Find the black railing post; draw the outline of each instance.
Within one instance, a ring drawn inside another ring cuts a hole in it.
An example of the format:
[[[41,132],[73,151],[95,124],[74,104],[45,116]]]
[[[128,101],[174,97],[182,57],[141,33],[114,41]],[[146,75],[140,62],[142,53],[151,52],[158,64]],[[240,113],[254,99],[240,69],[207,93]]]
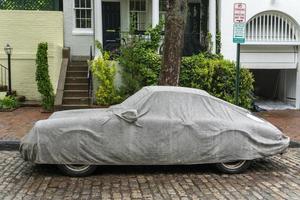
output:
[[[12,95],[12,91],[11,76],[11,54],[8,54],[8,95]]]
[[[89,106],[93,105],[92,104],[93,94],[93,79],[91,67],[92,62],[93,58],[93,50],[91,45],[90,48],[90,59],[88,71],[88,88],[89,102]]]

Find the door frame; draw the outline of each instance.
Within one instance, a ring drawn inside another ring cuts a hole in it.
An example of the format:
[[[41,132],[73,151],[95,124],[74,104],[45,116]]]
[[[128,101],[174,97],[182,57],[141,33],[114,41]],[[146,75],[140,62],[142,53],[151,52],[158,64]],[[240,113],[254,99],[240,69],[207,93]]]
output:
[[[121,35],[121,2],[119,1],[102,1],[102,40],[103,42],[102,43],[104,51],[107,44],[105,40],[109,38],[105,38],[105,32],[104,27],[105,29],[104,25],[103,20],[104,22],[103,13],[103,5],[105,4],[109,4],[107,5],[108,7],[113,6],[113,8],[115,8],[114,6],[118,7],[119,13],[118,11],[119,19],[119,34],[118,38],[122,37],[121,36],[120,33]]]
[[[103,30],[102,13],[102,2],[119,2],[120,4],[120,16],[122,16],[122,0],[95,0],[94,3],[94,41],[99,41],[102,45],[103,43]],[[95,56],[96,56],[100,54],[99,49],[98,51],[95,47]],[[122,19],[121,21],[121,28],[122,26]],[[95,45],[95,42],[94,43]]]

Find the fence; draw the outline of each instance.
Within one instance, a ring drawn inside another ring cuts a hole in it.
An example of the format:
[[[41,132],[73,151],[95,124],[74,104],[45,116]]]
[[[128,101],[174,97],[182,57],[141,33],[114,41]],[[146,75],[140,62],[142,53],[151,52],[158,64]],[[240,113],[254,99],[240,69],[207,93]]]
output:
[[[62,0],[61,1],[59,0],[0,0],[0,9],[3,10],[62,10]]]

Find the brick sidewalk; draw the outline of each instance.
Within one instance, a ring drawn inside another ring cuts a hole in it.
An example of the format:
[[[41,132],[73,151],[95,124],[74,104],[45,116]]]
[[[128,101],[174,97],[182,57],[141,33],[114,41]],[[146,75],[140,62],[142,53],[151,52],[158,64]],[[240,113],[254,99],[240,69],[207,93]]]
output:
[[[261,112],[257,114],[259,116],[265,119],[281,129],[285,134],[289,136],[292,140],[300,142],[300,110],[286,110],[282,111],[277,111]]]
[[[24,108],[20,108],[12,112],[0,112],[0,140],[14,140],[19,139],[27,133],[31,129],[35,122],[41,119],[46,119],[51,115],[48,113],[41,113],[40,108],[32,107],[26,107]],[[265,112],[257,113],[257,115],[262,117],[269,121],[275,125],[281,128],[285,134],[289,136],[294,140],[300,142],[300,110],[288,110],[286,111],[279,111]]]
[[[12,112],[0,112],[0,140],[17,140],[19,139],[27,133],[33,126],[36,121],[43,119],[47,119],[50,115],[49,113],[42,113],[40,112],[41,108],[37,107],[23,107],[25,108],[20,108]]]
[[[18,152],[0,152],[0,199],[8,200],[13,199],[35,200],[36,199],[52,199],[56,200],[65,199],[143,199],[205,199],[209,200],[214,199],[265,199],[269,200],[278,199],[283,199],[296,200],[300,199],[300,149],[290,149],[289,152],[283,155],[256,161],[252,165],[249,170],[242,174],[234,175],[224,175],[220,174],[210,165],[180,166],[127,166],[99,167],[96,173],[92,176],[84,178],[73,178],[62,176],[55,166],[34,166],[29,163],[25,163],[20,157]]]

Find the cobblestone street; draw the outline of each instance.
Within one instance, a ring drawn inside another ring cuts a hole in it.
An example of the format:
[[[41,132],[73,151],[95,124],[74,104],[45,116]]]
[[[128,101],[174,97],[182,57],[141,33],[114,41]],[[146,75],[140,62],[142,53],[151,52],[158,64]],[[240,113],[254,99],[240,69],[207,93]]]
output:
[[[300,199],[300,149],[290,149],[288,153],[284,154],[282,157],[278,156],[262,160],[255,161],[251,168],[245,174],[233,175],[221,175],[210,165],[186,166],[162,166],[164,167],[152,166],[100,167],[94,176],[83,178],[73,178],[62,176],[55,166],[34,166],[23,161],[19,156],[18,152],[10,152],[4,151],[0,152],[0,199],[26,199],[30,200],[39,199],[92,199],[296,199]]]

